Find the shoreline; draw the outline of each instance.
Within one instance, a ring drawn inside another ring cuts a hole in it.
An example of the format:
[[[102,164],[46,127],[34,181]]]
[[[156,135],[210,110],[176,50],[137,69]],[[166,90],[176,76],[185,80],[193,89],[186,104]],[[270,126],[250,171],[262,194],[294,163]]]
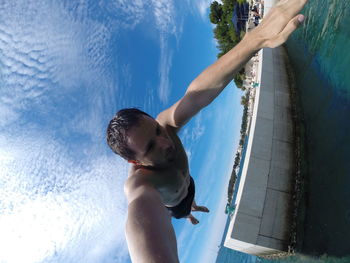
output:
[[[299,154],[301,150],[299,120],[296,103],[293,76],[287,53],[284,47],[273,49],[262,49],[245,65],[246,77],[244,84],[246,94],[249,93],[247,127],[246,133],[248,137],[247,146],[247,155],[243,161],[243,167],[239,167],[242,172],[242,177],[236,193],[236,210],[232,216],[229,228],[229,233],[226,237],[225,246],[238,251],[271,259],[289,256],[295,254],[297,235],[297,220],[300,214],[299,205],[301,201],[302,191],[300,167],[301,158]],[[265,0],[264,13],[268,13],[269,9],[278,1],[274,0]],[[249,223],[242,221],[247,216],[253,220]]]

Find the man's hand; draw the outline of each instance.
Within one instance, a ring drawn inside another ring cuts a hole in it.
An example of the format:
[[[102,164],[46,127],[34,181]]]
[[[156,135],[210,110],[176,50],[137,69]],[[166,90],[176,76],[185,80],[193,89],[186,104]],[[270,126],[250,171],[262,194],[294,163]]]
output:
[[[304,16],[299,14],[298,14],[305,4],[306,4],[307,0],[280,0],[276,5],[272,7],[270,11],[263,19],[259,26],[247,34],[247,37],[261,44],[261,45],[258,49],[266,47],[274,48],[284,43],[289,37],[299,26],[304,20]]]

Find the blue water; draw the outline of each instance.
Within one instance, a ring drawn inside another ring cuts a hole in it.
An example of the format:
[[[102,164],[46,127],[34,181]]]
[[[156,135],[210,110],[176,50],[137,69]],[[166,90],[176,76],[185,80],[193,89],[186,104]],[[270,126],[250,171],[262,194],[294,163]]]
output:
[[[301,128],[303,151],[302,171],[305,193],[300,209],[305,216],[298,221],[297,254],[291,257],[277,260],[267,260],[244,254],[221,247],[218,256],[217,263],[236,262],[303,262],[346,263],[350,262],[350,199],[350,123],[349,119],[350,111],[350,76],[349,72],[350,56],[350,1],[344,0],[310,0],[303,11],[306,16],[304,26],[294,33],[286,46],[295,75],[298,98],[297,102],[301,121]]]
[[[299,106],[302,119],[304,150],[303,174],[305,178],[305,218],[304,227],[299,233],[300,240],[298,250],[303,253],[313,255],[327,254],[339,257],[350,254],[350,246],[348,240],[350,233],[350,191],[350,164],[348,156],[350,155],[350,124],[349,120],[350,106],[350,76],[348,72],[350,59],[349,51],[350,37],[349,22],[350,24],[350,1],[329,0],[325,1],[313,1],[309,3],[305,11],[308,18],[303,29],[293,36],[287,47],[296,76],[297,88],[299,96]]]

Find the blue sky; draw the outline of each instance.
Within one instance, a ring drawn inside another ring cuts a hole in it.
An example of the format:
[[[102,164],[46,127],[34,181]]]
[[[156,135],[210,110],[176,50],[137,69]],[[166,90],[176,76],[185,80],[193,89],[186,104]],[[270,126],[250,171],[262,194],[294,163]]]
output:
[[[0,261],[15,262],[129,262],[124,232],[127,207],[123,191],[123,182],[127,176],[128,166],[124,161],[112,153],[105,143],[105,131],[107,123],[117,110],[124,107],[138,107],[154,115],[170,106],[183,95],[188,85],[199,73],[216,60],[217,50],[208,16],[210,1],[166,0],[128,1],[124,0],[78,1],[32,1],[19,0],[14,3],[8,0],[0,8],[0,199],[0,245],[5,252],[0,254]],[[196,203],[208,206],[211,212],[205,215],[199,215],[200,225],[193,226],[185,220],[173,220],[178,242],[180,262],[213,262],[226,220],[224,208],[227,199],[227,186],[238,141],[242,108],[239,103],[241,92],[231,83],[220,96],[181,130],[180,134],[190,161],[190,171],[196,182]]]

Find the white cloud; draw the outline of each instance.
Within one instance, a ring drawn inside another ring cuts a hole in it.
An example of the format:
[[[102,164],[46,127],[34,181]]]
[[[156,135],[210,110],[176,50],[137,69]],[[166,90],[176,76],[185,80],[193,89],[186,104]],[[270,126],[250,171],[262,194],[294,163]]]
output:
[[[36,262],[46,258],[53,258],[57,262],[101,262],[100,257],[118,247],[123,258],[128,252],[124,242],[123,226],[126,210],[122,189],[123,178],[127,173],[125,164],[117,161],[115,157],[106,157],[101,149],[79,145],[81,149],[71,150],[43,132],[19,134],[20,130],[33,130],[37,128],[27,126],[22,129],[14,124],[12,127],[18,128],[18,133],[0,133],[0,232],[0,246],[7,251],[0,255],[0,261],[13,262]],[[30,112],[33,105],[38,106],[41,112],[47,113],[47,121],[54,118],[60,107],[49,104],[62,103],[67,105],[60,95],[72,100],[70,92],[79,91],[79,96],[71,95],[78,106],[91,85],[97,84],[106,85],[96,81],[106,76],[102,69],[104,64],[108,62],[105,53],[111,36],[110,27],[89,19],[87,1],[80,1],[77,11],[82,17],[73,16],[71,9],[43,1],[21,7],[19,0],[16,8],[20,8],[21,12],[5,13],[0,10],[1,16],[6,23],[6,28],[0,28],[0,57],[2,65],[2,85],[0,99],[0,127],[9,126],[21,117],[22,113]],[[174,53],[169,46],[169,38],[174,37],[179,39],[183,26],[176,21],[176,12],[173,1],[130,1],[126,0],[102,1],[98,3],[111,15],[111,21],[121,27],[132,29],[147,17],[151,8],[159,34],[160,48],[159,74],[160,78],[159,97],[166,104],[171,89],[169,77]],[[104,104],[114,107],[115,88],[110,85],[100,89],[104,97],[89,94],[90,109],[77,109],[72,118],[61,127],[67,132],[88,133],[91,137],[100,139],[104,125],[102,117]],[[127,84],[131,84],[130,68],[127,64],[122,72]],[[191,132],[190,137],[198,138],[203,134],[200,125],[198,130]],[[22,16],[28,6],[32,8],[27,16]],[[152,93],[148,103],[152,104],[156,95]],[[48,125],[42,129],[51,129]]]
[[[178,247],[179,252],[180,262],[190,262],[188,258],[191,253],[195,247],[197,250],[201,250],[200,246],[194,242],[198,241],[198,236],[202,234],[202,233],[206,231],[204,224],[202,222],[195,226],[191,225],[190,222],[185,222],[188,223],[184,226],[177,239]]]
[[[148,14],[148,8],[149,2],[140,0],[132,0],[134,1],[126,0],[101,0],[99,4],[103,9],[103,11],[110,15],[112,19],[116,22],[118,26],[121,26],[125,28],[132,29],[142,21]]]
[[[220,46],[219,45],[219,44],[216,38],[214,37],[212,40],[213,45],[216,47]]]
[[[153,12],[156,23],[157,29],[159,31],[160,39],[159,37],[160,45],[160,58],[158,70],[160,79],[158,90],[158,95],[161,101],[165,104],[167,104],[170,93],[171,88],[169,76],[171,67],[172,66],[173,52],[169,47],[169,37],[173,35],[178,39],[182,31],[182,26],[177,27],[176,16],[177,16],[173,1],[165,0],[152,0]]]
[[[158,67],[159,78],[158,95],[159,99],[165,104],[167,104],[171,88],[169,76],[172,64],[173,56],[173,52],[169,46],[169,38],[174,37],[178,42],[182,33],[183,24],[182,15],[176,12],[174,1],[170,0],[151,0],[145,1],[139,0],[135,1],[123,0],[117,0],[113,1],[101,1],[100,4],[104,10],[110,14],[114,21],[116,21],[118,25],[124,28],[131,29],[144,21],[149,20],[151,14],[154,21],[155,29],[158,31],[159,37],[160,57]]]
[[[194,144],[198,141],[205,131],[205,126],[203,123],[203,114],[201,111],[190,121],[191,125],[187,125],[181,130],[180,135],[181,138],[185,145],[186,144],[190,142]]]
[[[171,88],[169,76],[170,71],[172,63],[173,51],[171,51],[168,47],[167,39],[163,36],[161,36],[160,43],[160,51],[161,51],[159,64],[158,73],[159,71],[160,82],[158,90],[158,94],[161,101],[165,104],[169,101],[168,100]]]
[[[127,89],[131,88],[132,82],[132,77],[131,66],[129,62],[128,64],[122,65],[121,68],[122,75],[124,84],[126,89]]]
[[[0,15],[6,22],[6,26],[0,24],[0,61],[2,65],[1,76],[2,86],[0,96],[0,102],[2,109],[0,113],[1,125],[8,125],[20,118],[23,112],[31,111],[31,107],[38,107],[43,114],[50,112],[55,99],[65,92],[64,96],[85,86],[97,84],[97,80],[101,75],[101,64],[109,62],[105,55],[110,34],[106,26],[86,18],[82,21],[73,16],[70,11],[56,4],[43,1],[29,4],[20,1],[13,5],[16,12],[6,12],[6,8],[0,10]]]
[[[221,198],[217,204],[216,203],[215,211],[211,211],[211,216],[212,222],[207,226],[209,226],[206,232],[207,236],[205,246],[202,251],[201,256],[197,262],[215,262],[217,255],[215,252],[218,251],[218,247],[221,241],[227,218],[227,216],[224,212],[227,200],[227,196],[225,193],[221,193]],[[215,213],[215,215],[212,214]]]
[[[198,225],[194,226],[187,222],[179,234],[177,239],[179,248],[180,262],[191,262],[195,263],[200,262],[214,262],[217,255],[215,252],[217,251],[221,240],[227,216],[224,212],[224,210],[226,203],[226,195],[222,194],[219,202],[215,203],[215,207],[211,208],[209,214],[202,214],[198,213],[193,215],[199,218],[200,222]],[[194,259],[189,260],[189,256],[194,256],[193,251],[193,247],[198,251],[194,261]],[[200,205],[206,205],[205,203]],[[205,240],[205,242],[201,241]]]
[[[159,92],[155,89],[154,88],[150,82],[149,82],[145,84],[147,95],[146,94],[143,107],[145,110],[146,108],[149,113],[153,114],[153,113],[157,114],[159,111],[159,103],[157,103],[156,98],[158,94],[156,93]]]
[[[118,26],[122,26],[123,28],[132,29],[136,26],[144,21],[149,20],[151,14],[154,21],[154,25],[159,34],[160,57],[158,69],[159,77],[158,95],[161,101],[165,104],[167,104],[171,88],[169,77],[169,74],[172,66],[173,52],[169,47],[169,38],[175,37],[178,42],[182,32],[182,22],[181,15],[177,14],[173,0],[151,0],[145,1],[139,0],[135,1],[123,0],[116,0],[114,1],[101,1],[100,6],[113,17],[113,20],[117,22]]]
[[[2,99],[0,99],[0,127],[4,127],[15,120],[19,118],[19,113],[11,107],[6,103],[4,103],[4,98]]]
[[[187,4],[192,8],[192,12],[200,15],[203,20],[208,20],[209,9],[211,4],[214,1],[212,0],[196,0],[198,1],[187,0]],[[217,2],[222,3],[222,1],[218,0],[216,0]]]
[[[189,162],[190,162],[198,142],[203,135],[205,131],[205,126],[203,123],[203,117],[202,112],[199,112],[190,122],[190,123],[185,126],[180,132],[180,137],[186,151]]]
[[[126,211],[126,203],[123,193],[123,182],[127,174],[127,165],[113,156],[102,156],[78,161],[74,159],[72,153],[67,151],[64,146],[43,134],[21,134],[12,135],[0,134],[0,140],[1,157],[0,162],[0,203],[0,244],[2,251],[0,258],[0,262],[38,262],[51,259],[57,262],[98,262],[113,250],[119,248],[124,253],[123,257],[127,257],[127,251],[124,235],[124,226]]]
[[[196,141],[204,134],[205,128],[205,127],[202,122],[202,113],[200,112],[195,118],[195,125],[192,130],[192,141]]]
[[[190,164],[192,157],[192,151],[188,150],[190,149],[185,148],[186,155],[187,155],[188,161]]]
[[[203,0],[196,2],[198,10],[200,14],[203,19],[208,18],[206,17],[207,13],[207,10],[210,6],[211,1]]]
[[[175,9],[173,1],[165,0],[151,0],[153,7],[153,12],[158,30],[162,33],[172,34],[176,34],[177,31],[175,17],[176,16]]]
[[[193,148],[193,144],[191,143],[190,145],[190,140],[191,136],[190,133],[190,129],[188,125],[181,129],[180,136],[182,142],[184,146],[185,151],[188,159],[188,162],[191,163]]]

